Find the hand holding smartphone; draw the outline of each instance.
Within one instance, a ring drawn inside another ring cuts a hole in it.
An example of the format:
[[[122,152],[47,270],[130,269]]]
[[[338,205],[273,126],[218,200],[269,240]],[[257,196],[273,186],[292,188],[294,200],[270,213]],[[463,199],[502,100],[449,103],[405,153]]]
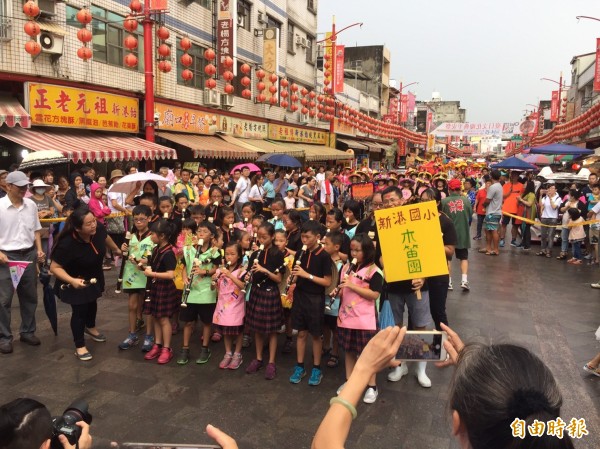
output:
[[[448,356],[444,343],[448,337],[448,333],[434,330],[432,331],[407,331],[395,357],[397,360],[408,361],[444,362]]]

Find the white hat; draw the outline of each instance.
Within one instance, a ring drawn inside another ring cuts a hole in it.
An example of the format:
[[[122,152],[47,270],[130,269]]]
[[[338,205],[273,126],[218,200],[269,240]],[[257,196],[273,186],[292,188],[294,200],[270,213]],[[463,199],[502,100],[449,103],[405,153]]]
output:
[[[50,186],[46,184],[40,179],[35,179],[37,180],[34,180],[30,187],[32,188],[41,187],[50,187]]]

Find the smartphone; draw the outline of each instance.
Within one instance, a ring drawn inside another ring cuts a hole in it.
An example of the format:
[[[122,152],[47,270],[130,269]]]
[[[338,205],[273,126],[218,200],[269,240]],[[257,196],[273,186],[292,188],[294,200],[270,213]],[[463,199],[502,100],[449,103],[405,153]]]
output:
[[[424,361],[428,362],[443,361],[447,359],[447,353],[443,345],[444,341],[447,339],[447,333],[442,331],[407,331],[405,336],[396,355],[396,359],[406,361]]]
[[[221,446],[215,445],[189,444],[181,444],[159,443],[135,443],[127,442],[119,445],[119,448],[138,449],[221,449]]]

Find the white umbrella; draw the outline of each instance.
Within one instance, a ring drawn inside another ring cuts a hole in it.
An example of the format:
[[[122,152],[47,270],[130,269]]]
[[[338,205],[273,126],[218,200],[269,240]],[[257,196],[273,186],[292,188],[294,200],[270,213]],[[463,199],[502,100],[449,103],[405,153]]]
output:
[[[147,172],[139,172],[133,174],[127,175],[116,182],[110,187],[109,192],[129,194],[134,191],[139,191],[147,180],[156,182],[159,187],[163,187],[168,184],[168,180],[160,175]]]

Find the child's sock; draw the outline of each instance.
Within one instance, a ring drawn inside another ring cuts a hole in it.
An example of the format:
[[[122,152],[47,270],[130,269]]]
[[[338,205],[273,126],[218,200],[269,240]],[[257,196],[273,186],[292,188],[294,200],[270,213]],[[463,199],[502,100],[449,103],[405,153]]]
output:
[[[303,370],[305,366],[304,367],[304,363],[297,363],[297,366],[302,368]]]
[[[462,282],[466,282],[468,281],[467,278],[468,275],[466,274],[462,274]]]

